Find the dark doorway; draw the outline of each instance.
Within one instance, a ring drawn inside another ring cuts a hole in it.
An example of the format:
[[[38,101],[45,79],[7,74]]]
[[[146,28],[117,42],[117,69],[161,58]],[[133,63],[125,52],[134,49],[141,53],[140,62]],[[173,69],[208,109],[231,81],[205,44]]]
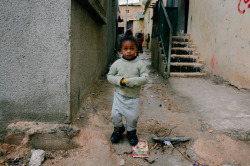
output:
[[[184,0],[185,4],[185,24],[184,33],[187,33],[188,21],[189,5],[189,0]]]

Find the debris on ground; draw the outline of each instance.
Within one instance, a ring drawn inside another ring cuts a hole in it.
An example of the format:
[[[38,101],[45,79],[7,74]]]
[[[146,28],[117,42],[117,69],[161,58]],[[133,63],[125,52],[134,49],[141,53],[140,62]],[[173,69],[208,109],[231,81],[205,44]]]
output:
[[[9,158],[11,159],[7,159],[7,161],[3,160],[0,160],[0,166],[10,166],[19,165],[23,164],[23,157],[16,157],[13,159]]]
[[[32,155],[31,156],[30,163],[29,161],[29,166],[40,166],[44,160],[45,156],[45,151],[43,150],[36,150],[32,149],[31,152]]]
[[[5,162],[4,160],[0,160],[0,166],[3,166]]]
[[[207,132],[211,133],[215,130],[210,130]]]
[[[125,164],[125,160],[123,159],[121,159],[120,166],[126,165]]]
[[[133,157],[149,157],[149,151],[148,147],[147,140],[140,140],[136,146],[132,146],[132,153]]]
[[[146,158],[142,159],[150,164],[152,164],[156,161],[155,160],[151,160],[151,161],[148,159]]]
[[[0,152],[0,156],[1,158],[4,154],[1,150]]]
[[[159,142],[169,141],[173,143],[174,144],[182,142],[186,142],[191,140],[191,138],[185,137],[153,137],[155,138],[151,138],[155,141],[161,141]]]

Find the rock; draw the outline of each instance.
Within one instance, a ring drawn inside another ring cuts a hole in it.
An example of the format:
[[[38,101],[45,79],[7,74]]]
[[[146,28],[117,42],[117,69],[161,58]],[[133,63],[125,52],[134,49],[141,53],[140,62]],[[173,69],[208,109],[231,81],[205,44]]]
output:
[[[41,166],[41,165],[44,160],[45,155],[45,151],[43,150],[36,150],[32,149],[31,151],[32,155],[29,163],[29,166]]]

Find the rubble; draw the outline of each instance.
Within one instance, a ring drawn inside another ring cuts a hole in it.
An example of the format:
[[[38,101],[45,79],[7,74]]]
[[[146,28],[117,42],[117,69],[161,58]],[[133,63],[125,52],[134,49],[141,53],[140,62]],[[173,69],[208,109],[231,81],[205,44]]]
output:
[[[29,166],[41,166],[41,165],[44,160],[45,155],[45,151],[43,150],[36,150],[32,149],[31,151],[32,155],[29,163]]]

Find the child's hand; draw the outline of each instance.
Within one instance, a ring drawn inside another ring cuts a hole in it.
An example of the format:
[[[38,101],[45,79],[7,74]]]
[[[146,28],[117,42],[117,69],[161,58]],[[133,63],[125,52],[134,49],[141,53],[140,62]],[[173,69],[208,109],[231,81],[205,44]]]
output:
[[[121,87],[122,86],[126,86],[126,81],[123,77],[120,82]]]

